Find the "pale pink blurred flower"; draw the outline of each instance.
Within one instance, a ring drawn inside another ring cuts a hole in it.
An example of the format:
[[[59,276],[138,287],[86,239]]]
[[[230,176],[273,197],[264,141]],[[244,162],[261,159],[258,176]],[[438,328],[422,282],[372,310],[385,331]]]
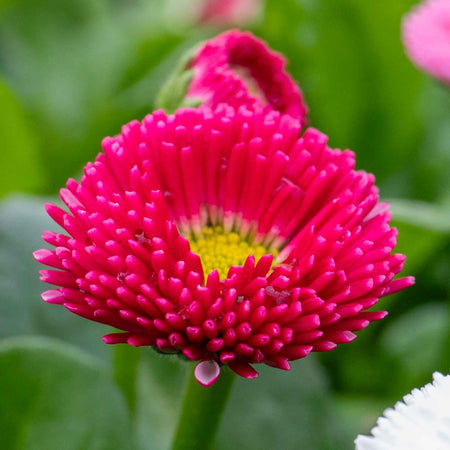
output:
[[[450,85],[450,0],[427,0],[413,8],[409,13],[404,16],[402,24],[402,37],[406,52],[408,56],[417,67],[443,82]]]
[[[261,0],[208,0],[203,2],[203,5],[200,12],[199,23],[215,25],[227,27],[227,26],[244,25],[254,21],[260,12],[262,3]]]

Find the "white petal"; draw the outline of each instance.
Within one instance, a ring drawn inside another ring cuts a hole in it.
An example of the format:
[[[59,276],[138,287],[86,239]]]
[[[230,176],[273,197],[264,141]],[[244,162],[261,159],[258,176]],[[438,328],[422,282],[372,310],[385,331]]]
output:
[[[433,376],[433,382],[420,389],[415,389],[409,394],[404,397],[404,402],[399,402],[392,408],[387,409],[384,413],[384,417],[380,417],[377,422],[377,426],[372,429],[372,436],[358,436],[355,442],[355,450],[450,450],[450,376],[445,376],[437,372]]]

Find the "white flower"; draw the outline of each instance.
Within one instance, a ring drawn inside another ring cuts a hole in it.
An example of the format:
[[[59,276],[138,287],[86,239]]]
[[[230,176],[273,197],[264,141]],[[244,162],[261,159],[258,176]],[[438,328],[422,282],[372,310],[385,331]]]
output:
[[[372,429],[373,436],[363,436],[359,435],[355,441],[356,450],[450,450],[450,375],[445,376],[435,371],[433,375],[433,383],[429,383],[420,389],[415,389],[409,394],[404,397],[404,402],[397,402],[393,409],[389,408],[384,413],[384,417],[380,417],[377,422],[377,426]]]

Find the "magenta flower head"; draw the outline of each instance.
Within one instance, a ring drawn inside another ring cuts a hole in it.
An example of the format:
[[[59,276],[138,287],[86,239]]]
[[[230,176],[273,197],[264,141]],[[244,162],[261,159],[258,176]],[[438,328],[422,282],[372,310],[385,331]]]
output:
[[[301,125],[305,125],[307,109],[299,87],[285,69],[286,61],[282,55],[270,49],[267,44],[250,33],[233,30],[221,34],[203,44],[181,62],[181,66],[162,90],[159,103],[164,110],[173,110],[181,104],[192,106],[204,105],[214,109],[220,104],[225,103],[236,108],[244,105],[249,109],[264,106],[267,110],[272,109],[291,116],[299,120]]]
[[[326,135],[310,128],[299,138],[299,121],[278,112],[222,106],[213,111],[208,108],[181,109],[171,116],[159,111],[124,126],[121,135],[102,140],[103,153],[85,167],[80,184],[71,178],[59,193],[68,211],[47,203],[47,213],[64,229],[63,233],[45,232],[42,239],[55,248],[36,251],[35,259],[55,269],[41,271],[41,280],[59,287],[43,292],[45,302],[60,304],[75,314],[123,330],[103,337],[107,344],[126,343],[136,346],[152,346],[164,353],[181,353],[190,360],[200,361],[194,373],[200,384],[211,385],[217,378],[222,364],[247,379],[258,376],[252,365],[262,363],[289,371],[289,363],[313,352],[331,351],[337,344],[353,341],[356,332],[386,315],[384,311],[368,311],[380,298],[413,284],[413,278],[392,279],[402,268],[405,256],[391,253],[396,244],[396,230],[389,226],[388,204],[379,203],[373,175],[354,170],[354,153],[328,148]]]
[[[406,52],[413,63],[419,68],[446,84],[450,84],[450,0],[427,0],[415,7],[404,17],[402,25],[402,37]]]

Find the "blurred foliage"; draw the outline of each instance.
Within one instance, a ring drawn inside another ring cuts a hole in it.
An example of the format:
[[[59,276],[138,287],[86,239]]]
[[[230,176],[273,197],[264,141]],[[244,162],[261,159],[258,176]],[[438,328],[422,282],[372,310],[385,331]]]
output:
[[[418,283],[406,292],[382,300],[381,306],[390,312],[388,318],[362,332],[354,343],[297,363],[289,374],[263,367],[257,381],[237,380],[220,431],[217,449],[296,448],[347,450],[358,432],[368,432],[379,414],[411,389],[430,381],[433,370],[450,371],[450,177],[450,93],[415,69],[404,54],[399,37],[401,17],[415,0],[365,2],[358,0],[267,0],[260,22],[254,25],[253,31],[288,58],[291,74],[299,81],[310,109],[310,124],[329,134],[331,146],[353,149],[357,155],[357,166],[376,174],[382,197],[392,199],[393,223],[399,230],[398,250],[408,256],[405,273],[415,275]],[[99,152],[102,137],[118,133],[122,124],[152,111],[157,92],[185,50],[220,30],[183,25],[181,9],[175,22],[164,9],[164,0],[0,0],[0,138],[2,142],[0,196],[24,191],[53,198],[69,176],[78,176],[84,164]],[[43,303],[38,294],[46,288],[38,280],[38,264],[31,259],[31,252],[43,245],[39,237],[44,229],[55,229],[43,211],[44,197],[6,197],[0,209],[0,414],[2,449],[41,449],[80,448],[124,449],[131,443],[142,449],[167,449],[180,403],[184,373],[188,366],[145,349],[122,348],[117,352],[125,370],[113,372],[109,349],[99,338],[110,330]],[[125,377],[136,369],[136,394]]]
[[[4,150],[0,154],[0,165],[2,168],[2,176],[0,180],[0,197],[11,191],[38,191],[42,190],[43,180],[42,167],[37,148],[35,137],[30,128],[21,106],[17,101],[4,83],[0,81],[0,103],[2,107],[1,111],[0,130],[1,141]]]
[[[0,206],[0,290],[1,294],[0,309],[0,337],[24,335],[38,335],[58,338],[82,348],[103,360],[109,360],[109,353],[107,347],[101,342],[101,337],[104,333],[104,329],[91,322],[70,314],[62,308],[49,308],[44,302],[39,300],[39,294],[47,287],[39,281],[38,270],[42,268],[31,256],[32,252],[46,245],[40,238],[43,231],[54,229],[51,219],[47,215],[43,207],[45,202],[44,198],[34,199],[21,197],[8,199]]]
[[[119,391],[113,383],[109,373],[91,357],[68,345],[38,337],[6,339],[0,345],[0,371],[2,375],[0,387],[1,404],[0,409],[0,430],[2,438],[2,449],[59,449],[72,450],[84,448],[99,450],[118,448],[126,450],[135,448],[132,436],[129,415]]]

